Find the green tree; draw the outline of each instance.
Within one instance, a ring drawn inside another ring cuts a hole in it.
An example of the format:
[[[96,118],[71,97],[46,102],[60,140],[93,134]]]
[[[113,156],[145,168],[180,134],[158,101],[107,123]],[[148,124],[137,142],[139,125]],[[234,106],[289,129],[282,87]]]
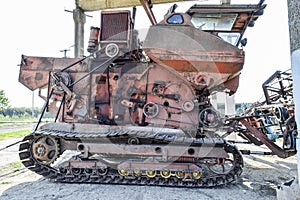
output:
[[[5,94],[3,90],[0,90],[0,109],[2,109],[8,107],[9,101],[7,97],[6,98]]]

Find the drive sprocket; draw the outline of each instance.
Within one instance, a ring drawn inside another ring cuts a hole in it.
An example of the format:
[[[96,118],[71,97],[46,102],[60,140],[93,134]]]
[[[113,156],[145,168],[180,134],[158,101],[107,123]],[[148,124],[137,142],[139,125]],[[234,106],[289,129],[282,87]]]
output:
[[[57,139],[51,136],[42,136],[32,139],[31,150],[33,158],[37,160],[39,162],[48,165],[52,164],[55,160],[59,157],[60,153],[59,143]]]

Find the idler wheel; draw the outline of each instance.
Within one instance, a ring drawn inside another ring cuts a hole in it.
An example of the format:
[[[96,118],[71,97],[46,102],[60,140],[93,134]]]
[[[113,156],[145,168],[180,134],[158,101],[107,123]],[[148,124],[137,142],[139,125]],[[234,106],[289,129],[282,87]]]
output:
[[[128,175],[128,171],[123,169],[121,169],[119,170],[118,171],[121,176],[127,176]]]
[[[192,172],[192,175],[194,179],[200,179],[202,175],[202,173],[200,172]]]
[[[45,164],[50,164],[52,163],[58,158],[59,154],[59,146],[58,142],[55,138],[48,136],[43,136],[34,140],[32,144],[32,149],[33,157],[38,161]]]
[[[156,176],[157,172],[154,170],[148,170],[147,169],[146,174],[149,178],[154,178]]]
[[[181,171],[176,171],[175,174],[176,177],[180,179],[184,178],[185,174],[185,172]]]
[[[171,177],[171,172],[167,170],[162,170],[161,172],[160,170],[160,174],[163,178],[167,178]]]

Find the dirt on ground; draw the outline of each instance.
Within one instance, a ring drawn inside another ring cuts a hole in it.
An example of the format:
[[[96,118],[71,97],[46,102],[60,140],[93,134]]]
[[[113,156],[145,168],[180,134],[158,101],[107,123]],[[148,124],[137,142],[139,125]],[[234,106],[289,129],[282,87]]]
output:
[[[64,200],[79,199],[83,199],[87,200],[92,199],[130,199],[143,200],[150,199],[208,199],[212,200],[227,199],[267,200],[276,199],[276,187],[284,182],[290,180],[297,175],[297,161],[295,156],[285,159],[281,159],[276,156],[250,155],[244,155],[244,166],[242,175],[234,182],[228,185],[221,187],[206,189],[208,188],[182,188],[166,187],[144,186],[118,185],[88,184],[73,184],[59,183],[48,180],[38,175],[23,167],[18,158],[18,144],[0,152],[1,159],[0,162],[0,200],[49,199],[60,199]],[[20,140],[22,138],[15,138],[0,142],[0,148],[6,145]],[[246,148],[253,148],[251,145]],[[263,151],[264,148],[260,147]]]

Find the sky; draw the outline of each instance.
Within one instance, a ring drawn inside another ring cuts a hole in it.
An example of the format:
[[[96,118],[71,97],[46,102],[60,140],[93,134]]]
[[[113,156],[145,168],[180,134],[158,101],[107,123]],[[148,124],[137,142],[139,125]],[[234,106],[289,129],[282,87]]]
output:
[[[19,66],[22,54],[30,56],[59,57],[64,57],[64,53],[59,51],[65,49],[71,49],[67,54],[68,58],[73,56],[74,34],[74,26],[72,13],[64,11],[66,10],[72,11],[75,7],[75,0],[11,0],[6,2],[5,7],[0,11],[1,24],[0,41],[1,47],[1,52],[0,56],[1,60],[0,89],[4,91],[10,102],[10,106],[15,107],[31,107],[33,92],[18,82]],[[261,84],[278,69],[284,71],[290,68],[290,58],[288,20],[288,15],[286,1],[280,0],[266,0],[267,7],[263,15],[256,22],[255,27],[249,27],[244,35],[248,40],[247,46],[244,48],[246,56],[243,70],[240,79],[240,84],[235,97],[236,102],[241,103],[254,102],[260,100],[263,94]],[[86,17],[85,32],[85,49],[87,48],[90,26],[100,26],[100,16],[99,12],[88,12],[87,14],[93,17]],[[150,25],[149,21],[141,7],[137,7],[136,28],[141,29],[146,28]],[[153,12],[159,22],[167,10],[172,4],[166,5],[153,5]],[[178,3],[177,11],[184,12],[196,2],[186,2],[184,3]],[[37,95],[37,90],[34,93],[34,107],[42,107],[43,101]],[[232,0],[232,3],[256,3],[260,0]],[[198,3],[214,3],[219,1],[214,0],[202,1]]]

